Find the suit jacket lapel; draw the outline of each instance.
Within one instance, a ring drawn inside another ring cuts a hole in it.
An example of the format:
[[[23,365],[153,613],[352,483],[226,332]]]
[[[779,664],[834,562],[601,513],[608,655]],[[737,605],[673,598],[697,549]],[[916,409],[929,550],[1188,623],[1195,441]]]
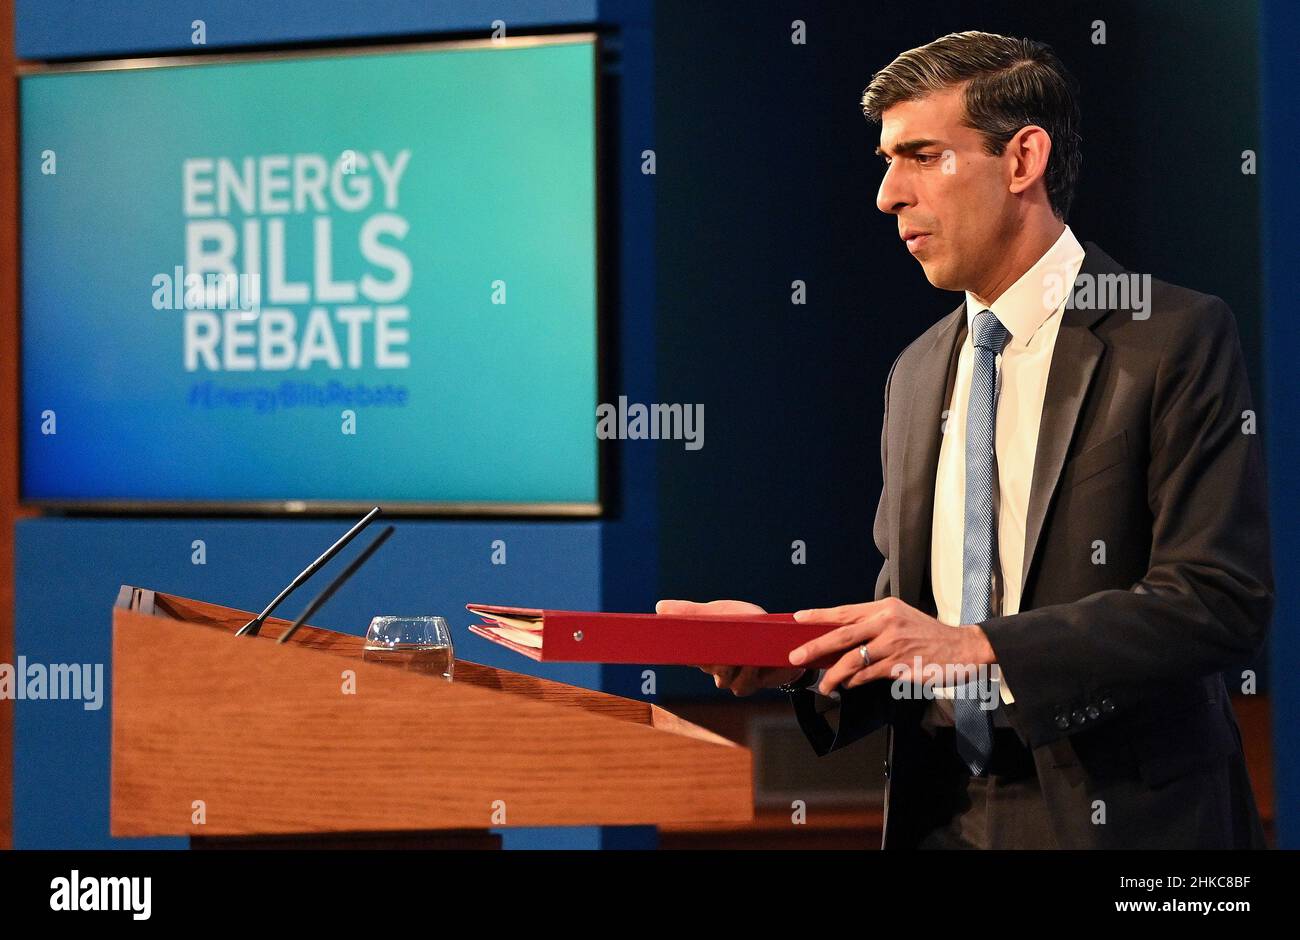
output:
[[[897,505],[896,523],[891,544],[898,548],[898,596],[912,606],[922,609],[931,608],[930,599],[921,597],[922,577],[928,563],[933,519],[934,490],[945,410],[950,400],[960,348],[967,334],[964,302],[943,323],[927,349],[922,352],[910,393],[902,403],[901,417],[906,431],[901,477],[903,482]]]
[[[1106,347],[1092,331],[1093,324],[1119,305],[1108,308],[1097,305],[1102,293],[1096,290],[1098,275],[1121,273],[1125,270],[1093,243],[1088,242],[1080,270],[1062,319],[1051,361],[1039,431],[1027,514],[1022,573],[1022,610],[1030,585],[1030,578],[1044,521],[1052,501],[1071,442],[1074,438],[1080,414],[1097,367]],[[1086,283],[1087,295],[1093,298],[1086,309],[1078,305]]]

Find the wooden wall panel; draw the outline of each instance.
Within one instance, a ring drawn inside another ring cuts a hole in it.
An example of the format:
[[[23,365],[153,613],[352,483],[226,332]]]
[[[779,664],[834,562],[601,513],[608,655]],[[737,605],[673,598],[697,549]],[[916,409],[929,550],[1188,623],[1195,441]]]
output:
[[[0,222],[0,662],[14,663],[14,576],[13,527],[18,509],[18,245],[16,84],[13,27],[13,0],[0,0],[0,131]],[[0,850],[12,847],[13,701],[0,700]]]

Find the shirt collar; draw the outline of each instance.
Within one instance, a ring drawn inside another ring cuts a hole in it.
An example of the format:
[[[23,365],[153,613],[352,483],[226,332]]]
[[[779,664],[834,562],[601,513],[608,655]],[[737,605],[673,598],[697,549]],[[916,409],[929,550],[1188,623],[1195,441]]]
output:
[[[1067,224],[1055,243],[1014,283],[990,305],[981,304],[969,290],[965,292],[968,335],[973,335],[973,317],[984,309],[991,309],[1011,335],[1010,345],[1025,347],[1041,326],[1064,305],[1068,290],[1064,289],[1072,286],[1082,265],[1085,252]],[[1053,290],[1053,285],[1060,286],[1061,290]]]

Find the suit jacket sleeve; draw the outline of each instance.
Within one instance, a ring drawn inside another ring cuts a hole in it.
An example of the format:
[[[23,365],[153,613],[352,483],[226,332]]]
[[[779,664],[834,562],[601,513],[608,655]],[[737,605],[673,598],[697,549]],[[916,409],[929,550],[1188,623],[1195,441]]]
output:
[[[838,702],[805,689],[791,693],[797,719],[819,757],[851,743],[883,726],[892,714],[893,701],[889,694],[892,682],[885,680],[865,684],[851,689],[840,689]],[[876,581],[875,601],[891,595],[889,568],[890,547],[888,543],[886,442],[888,425],[889,390],[897,358],[889,372],[885,388],[885,404],[881,440],[882,490],[873,526],[873,541],[885,560]],[[834,728],[828,719],[838,719]]]
[[[1245,665],[1261,646],[1272,614],[1273,582],[1264,470],[1258,436],[1247,431],[1243,414],[1253,406],[1232,310],[1219,298],[1211,297],[1187,312],[1162,349],[1153,386],[1147,476],[1147,499],[1152,515],[1150,562],[1145,576],[1128,590],[1103,590],[1077,600],[990,619],[982,624],[1003,673],[1016,690],[1016,706],[1008,720],[1034,748],[1082,729],[1067,717],[1079,709],[1094,710],[1099,703],[1107,721],[1160,697],[1162,687]]]

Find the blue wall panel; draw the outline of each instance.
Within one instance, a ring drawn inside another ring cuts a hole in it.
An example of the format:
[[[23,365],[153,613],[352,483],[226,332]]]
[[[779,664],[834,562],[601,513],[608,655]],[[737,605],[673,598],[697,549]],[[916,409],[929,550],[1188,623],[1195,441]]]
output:
[[[1295,576],[1300,567],[1300,495],[1296,485],[1296,468],[1300,466],[1300,441],[1287,421],[1300,414],[1300,387],[1296,380],[1296,363],[1300,355],[1300,324],[1296,316],[1295,278],[1297,250],[1295,221],[1300,212],[1300,182],[1295,174],[1300,161],[1300,62],[1295,51],[1300,40],[1300,6],[1289,0],[1266,0],[1261,9],[1261,99],[1264,135],[1260,158],[1263,198],[1265,281],[1266,414],[1272,419],[1266,433],[1277,602],[1271,636],[1271,659],[1277,679],[1270,686],[1274,738],[1276,834],[1278,848],[1300,849],[1300,691],[1290,676],[1300,658],[1300,599]]]
[[[385,37],[465,31],[488,32],[494,19],[504,21],[507,31],[542,26],[592,23],[596,18],[596,0],[384,0],[380,3],[326,2],[315,0],[207,0],[200,4],[180,4],[170,0],[17,0],[15,14],[17,56],[30,59],[87,58],[143,53],[216,51],[220,48],[332,40],[351,37]],[[196,18],[205,22],[206,46],[193,45],[190,26]]]

